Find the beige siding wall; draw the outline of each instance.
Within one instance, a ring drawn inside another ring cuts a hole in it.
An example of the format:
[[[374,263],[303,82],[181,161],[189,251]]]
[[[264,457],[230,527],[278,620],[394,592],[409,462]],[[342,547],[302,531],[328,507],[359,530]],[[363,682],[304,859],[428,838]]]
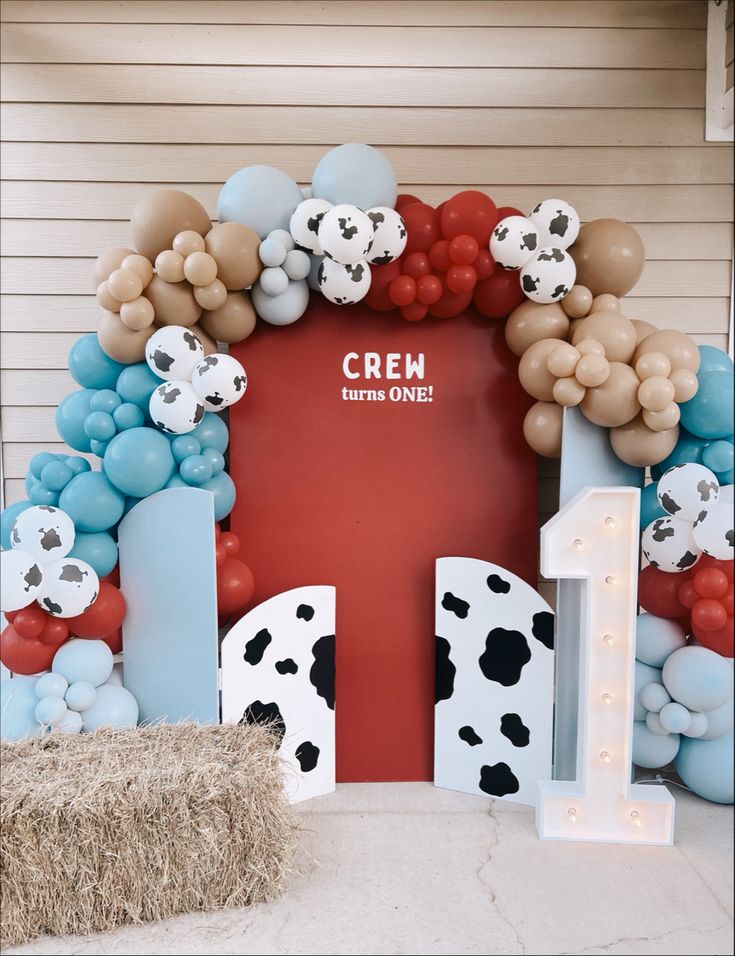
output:
[[[491,0],[487,2],[346,2],[221,2],[214,0],[8,1],[2,4],[2,372],[3,464],[7,501],[19,499],[30,456],[40,449],[61,450],[54,426],[54,406],[74,385],[65,367],[68,349],[78,335],[95,327],[96,310],[89,277],[92,259],[104,245],[126,243],[129,211],[140,194],[155,185],[176,184],[200,197],[213,216],[219,187],[232,170],[253,163],[279,164],[303,184],[328,146],[362,140],[383,148],[395,166],[402,189],[435,203],[468,186],[485,190],[500,203],[529,208],[540,198],[560,194],[576,206],[585,220],[607,215],[633,221],[645,240],[650,262],[627,305],[627,314],[693,333],[699,340],[725,347],[728,321],[732,243],[732,146],[704,143],[706,1],[697,0]],[[539,483],[540,512],[554,510],[554,467],[546,464]]]

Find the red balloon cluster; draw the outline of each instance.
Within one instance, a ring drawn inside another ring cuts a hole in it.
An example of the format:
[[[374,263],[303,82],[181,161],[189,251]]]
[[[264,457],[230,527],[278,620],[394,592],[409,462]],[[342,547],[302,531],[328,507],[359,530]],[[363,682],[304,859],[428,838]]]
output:
[[[485,317],[501,319],[507,316],[524,298],[517,273],[497,269],[489,250],[491,232],[499,220],[509,215],[523,215],[508,207],[498,209],[490,198],[479,191],[465,190],[435,208],[406,193],[399,195],[396,206],[406,224],[408,244],[400,258],[386,265],[373,267],[370,291],[365,299],[366,305],[378,311],[389,311],[398,307],[406,320],[419,321],[428,314],[440,318],[456,317],[473,303]]]
[[[215,524],[215,535],[216,541],[215,550],[217,569],[217,601],[219,622],[222,627],[233,616],[239,616],[252,598],[254,590],[254,581],[252,573],[245,563],[237,557],[240,550],[239,537],[232,532],[221,532],[219,526]]]
[[[689,572],[674,574],[663,572],[652,566],[645,567],[639,574],[639,602],[646,611],[660,617],[678,619],[687,631],[695,636],[700,644],[730,659],[734,653],[733,586],[733,561],[718,560],[705,555]]]

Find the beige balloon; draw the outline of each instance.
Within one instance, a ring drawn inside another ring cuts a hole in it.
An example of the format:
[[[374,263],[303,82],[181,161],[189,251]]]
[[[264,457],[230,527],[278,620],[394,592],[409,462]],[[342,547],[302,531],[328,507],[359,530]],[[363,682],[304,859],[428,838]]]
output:
[[[595,339],[585,339],[579,342],[576,347],[581,356],[592,355],[597,355],[605,357],[605,350],[603,345]]]
[[[129,328],[135,330],[141,330],[147,328],[153,323],[155,316],[154,308],[150,302],[146,297],[141,296],[136,299],[123,303],[120,309],[120,317],[123,323]]]
[[[607,293],[603,293],[594,298],[590,312],[605,311],[621,312],[621,307],[620,301],[617,296]]]
[[[640,383],[634,371],[627,364],[611,361],[609,375],[603,384],[595,388],[588,388],[580,407],[583,413],[593,423],[607,427],[614,427],[622,425],[634,418],[641,410],[637,395]]]
[[[178,283],[183,281],[185,277],[184,272],[184,264],[185,260],[181,254],[171,249],[162,251],[156,258],[155,263],[156,272],[160,278],[169,283]]]
[[[638,341],[640,343],[648,336],[657,331],[657,327],[650,323],[643,320],[633,318],[629,320],[633,323],[636,330]]]
[[[551,353],[559,347],[559,340],[552,338],[536,342],[527,349],[521,358],[518,369],[519,380],[522,386],[527,393],[538,400],[548,402],[553,401],[553,389],[556,378],[548,369],[547,362]]]
[[[187,280],[194,286],[200,287],[210,285],[217,277],[217,264],[213,257],[205,252],[199,251],[190,254],[184,261],[184,274]]]
[[[687,369],[695,373],[699,370],[700,354],[697,346],[693,339],[685,333],[674,330],[657,330],[642,341],[638,346],[634,355],[633,364],[636,364],[641,356],[654,352],[664,353],[670,359],[672,370]]]
[[[628,363],[633,356],[637,343],[637,337],[634,326],[628,319],[618,313],[610,311],[598,311],[591,314],[581,322],[575,331],[572,342],[575,346],[586,339],[592,339],[599,342],[604,346],[605,354],[609,361]]]
[[[194,287],[193,292],[195,299],[202,308],[208,311],[213,311],[221,307],[227,300],[227,291],[224,285],[219,279],[215,278],[209,285]]]
[[[581,285],[574,285],[570,291],[561,301],[561,305],[565,313],[572,319],[577,319],[585,317],[592,310],[593,300],[593,296],[589,289]]]
[[[642,418],[645,424],[652,430],[656,432],[666,431],[679,424],[680,418],[680,411],[679,406],[674,402],[672,402],[663,409],[654,411],[644,408],[642,412]]]
[[[226,302],[218,309],[205,312],[201,319],[201,325],[211,336],[219,341],[231,344],[242,341],[250,335],[255,328],[256,316],[249,293],[241,291],[228,293]]]
[[[560,405],[566,407],[571,407],[579,405],[585,396],[586,390],[584,386],[580,384],[576,378],[572,377],[558,379],[555,383],[553,389],[553,399]]]
[[[653,376],[641,382],[638,392],[638,399],[643,409],[655,412],[661,412],[674,401],[675,388],[668,378],[661,376]]]
[[[698,388],[698,379],[696,374],[688,369],[676,369],[670,373],[669,379],[674,386],[674,401],[678,403],[687,402],[696,395]]]
[[[183,257],[187,257],[195,252],[204,252],[206,247],[204,238],[198,233],[191,230],[185,230],[175,236],[172,245],[173,250],[177,252]]]
[[[137,272],[127,269],[121,268],[112,272],[107,281],[108,290],[114,298],[121,302],[128,302],[137,298],[141,295],[143,287],[142,281]]]
[[[94,289],[97,290],[102,282],[108,279],[112,272],[120,268],[124,260],[129,256],[135,254],[134,250],[122,247],[112,247],[103,251],[95,261],[93,269],[93,275]]]
[[[610,374],[610,364],[604,356],[594,352],[583,355],[576,367],[575,373],[575,377],[578,383],[584,387],[597,387],[603,385],[607,380]]]
[[[195,198],[182,191],[173,189],[160,189],[144,195],[135,206],[132,213],[130,226],[132,239],[137,251],[153,262],[161,251],[170,249],[177,234],[190,229],[203,236],[211,229],[211,222],[206,211]]]
[[[200,323],[197,323],[189,328],[196,334],[202,344],[205,356],[217,353],[218,351],[218,345],[216,340],[209,335]]]
[[[678,440],[679,434],[679,425],[664,431],[656,432],[650,429],[642,419],[642,415],[638,415],[629,422],[612,429],[609,434],[612,448],[618,458],[630,465],[637,467],[644,467],[660,463],[671,454]]]
[[[196,323],[201,315],[203,309],[195,300],[191,286],[187,282],[173,283],[166,282],[160,276],[155,275],[146,290],[146,296],[150,301],[154,309],[156,325],[178,325],[189,327]]]
[[[121,268],[131,270],[139,275],[144,290],[147,287],[153,275],[153,264],[145,257],[138,254],[134,254],[125,258],[121,264]]]
[[[579,351],[571,345],[565,342],[560,342],[557,348],[550,353],[547,359],[547,366],[550,372],[554,375],[561,378],[571,376],[574,372],[575,368],[581,357]]]
[[[662,377],[667,378],[671,371],[671,363],[668,357],[662,352],[650,352],[640,356],[634,366],[637,375],[642,382],[651,377]]]
[[[537,402],[529,410],[524,419],[523,430],[525,439],[529,446],[538,454],[545,457],[558,458],[561,454],[563,412],[562,408],[554,402]]]
[[[576,241],[568,250],[575,262],[577,271],[576,277],[579,284],[587,286],[595,297],[605,292],[620,298],[630,291],[637,282],[642,272],[645,261],[645,252],[642,240],[634,228],[625,222],[614,219],[596,219],[582,226]]]
[[[567,336],[570,323],[568,317],[559,303],[539,304],[527,299],[512,312],[505,323],[505,334],[506,342],[513,353],[520,357],[533,344],[544,339],[564,340]]]
[[[119,312],[122,303],[113,296],[110,290],[108,281],[104,281],[98,286],[96,296],[98,303],[104,310],[112,312]]]
[[[112,359],[123,364],[132,364],[143,361],[145,357],[145,347],[148,340],[155,331],[155,326],[151,325],[141,330],[132,330],[123,323],[119,315],[104,310],[98,321],[98,340],[101,348]]]
[[[241,290],[253,284],[262,272],[263,266],[258,255],[260,239],[257,233],[247,226],[239,223],[229,222],[216,224],[205,237],[206,250],[217,262],[217,276],[224,284],[228,291]]]

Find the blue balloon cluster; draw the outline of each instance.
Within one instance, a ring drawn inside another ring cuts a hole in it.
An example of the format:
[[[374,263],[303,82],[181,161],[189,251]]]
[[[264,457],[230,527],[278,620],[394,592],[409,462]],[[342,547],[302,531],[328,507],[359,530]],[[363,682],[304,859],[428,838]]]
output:
[[[225,461],[224,456],[228,443],[228,432],[224,422],[214,413],[205,413],[203,420],[193,431],[185,435],[171,436],[171,451],[178,470],[168,480],[166,487],[182,487],[191,486],[200,487],[211,492],[214,497],[215,520],[220,521],[232,510],[235,498],[235,488],[231,478],[224,470]]]
[[[58,455],[46,452],[41,452],[32,457],[25,481],[25,488],[28,495],[29,504],[58,506],[61,494],[74,478],[90,470],[91,466],[87,460],[78,456]]]

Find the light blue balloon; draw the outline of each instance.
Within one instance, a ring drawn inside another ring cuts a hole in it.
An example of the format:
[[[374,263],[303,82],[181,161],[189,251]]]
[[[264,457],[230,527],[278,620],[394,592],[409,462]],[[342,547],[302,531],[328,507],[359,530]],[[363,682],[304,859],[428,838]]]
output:
[[[95,439],[91,439],[90,444],[92,453],[102,458],[104,457],[107,447],[109,443],[106,441],[99,441]],[[102,467],[104,471],[104,464]]]
[[[204,448],[201,453],[203,457],[207,460],[210,465],[212,472],[212,477],[218,474],[225,468],[225,460],[223,455],[216,448]]]
[[[735,483],[735,468],[734,468],[727,471],[717,472],[716,476],[721,487]]]
[[[190,485],[201,485],[212,478],[212,468],[208,461],[201,455],[191,455],[182,461],[179,472],[183,480]]]
[[[661,683],[661,670],[635,659],[634,666],[634,721],[644,721],[647,711],[640,700],[640,694],[644,687],[651,683]]]
[[[3,550],[7,550],[11,548],[10,534],[14,523],[19,514],[33,506],[33,502],[29,500],[21,500],[10,505],[2,510],[0,517],[0,542]]]
[[[47,465],[60,461],[57,455],[47,452],[40,452],[33,456],[29,465],[29,473],[35,478],[40,480],[44,469]]]
[[[131,728],[137,725],[139,713],[139,708],[134,696],[125,688],[116,684],[105,684],[97,688],[96,700],[91,706],[83,712],[83,731],[88,733],[104,726],[118,728]]]
[[[68,687],[68,683],[62,675],[49,672],[39,677],[35,688],[35,692],[38,699],[46,697],[53,697],[63,699]]]
[[[96,333],[90,333],[77,340],[69,352],[68,363],[70,373],[77,383],[85,388],[96,389],[114,389],[119,375],[127,367],[110,358],[101,348]]]
[[[78,558],[89,564],[101,579],[111,573],[118,561],[118,552],[116,543],[109,533],[103,531],[95,533],[76,533],[74,545],[68,556]]]
[[[705,799],[722,804],[733,804],[734,795],[733,754],[734,736],[732,731],[726,735],[710,741],[700,738],[683,738],[675,762],[675,768],[685,785]]]
[[[117,392],[111,389],[101,389],[92,399],[90,405],[92,411],[98,411],[110,414],[123,402]]]
[[[666,659],[662,672],[663,684],[674,699],[692,711],[708,712],[717,709],[733,697],[733,670],[727,659],[709,649],[699,646],[687,646],[676,651]]]
[[[171,449],[175,462],[179,464],[191,455],[199,455],[201,451],[201,446],[198,440],[190,434],[174,437],[171,443]]]
[[[271,166],[256,165],[237,170],[225,183],[218,198],[218,218],[220,222],[232,221],[247,225],[263,239],[274,229],[288,230],[291,216],[303,198],[300,188],[291,177],[281,170]]]
[[[125,500],[125,504],[124,509],[123,516],[125,516],[139,503],[141,499],[133,496],[128,496]]]
[[[155,376],[146,363],[142,362],[126,366],[118,378],[116,390],[123,402],[135,404],[147,412],[150,397],[156,387],[160,385],[162,380]]]
[[[635,656],[639,661],[656,668],[661,668],[670,654],[686,645],[686,634],[683,627],[675,620],[666,619],[647,613],[642,613],[637,616],[636,629],[636,645]]]
[[[92,533],[106,531],[118,522],[122,515],[125,501],[124,497],[102,472],[88,471],[75,476],[62,491],[59,500],[59,507],[71,517],[75,524],[77,531]]]
[[[62,490],[74,476],[72,469],[62,461],[54,461],[46,465],[41,472],[41,481],[44,486],[51,491],[58,492]]]
[[[276,236],[268,235],[261,243],[258,251],[259,257],[264,266],[271,268],[279,267],[285,261],[288,251],[286,247]]]
[[[663,735],[652,732],[643,720],[635,720],[633,725],[632,746],[632,762],[640,767],[650,769],[660,768],[670,763],[676,755],[679,749],[681,739],[678,734],[671,734]]]
[[[718,708],[705,714],[708,724],[707,731],[698,739],[709,740],[713,740],[732,732],[735,719],[732,700],[728,700],[725,704]]]
[[[716,440],[707,446],[703,453],[703,464],[717,474],[730,471],[733,467],[735,459],[732,442],[724,440]]]
[[[703,453],[709,442],[699,437],[692,435],[682,428],[676,445],[670,455],[660,463],[651,467],[651,475],[656,481],[670,468],[678,464],[691,463],[702,463]]]
[[[309,287],[306,280],[289,280],[286,289],[278,295],[270,297],[261,286],[259,281],[254,284],[251,290],[251,294],[253,305],[259,317],[270,324],[278,326],[283,326],[291,324],[299,319],[305,312],[309,302]]]
[[[691,400],[680,405],[681,423],[684,428],[691,433],[702,438],[713,439],[725,438],[733,432],[734,418],[733,406],[734,398],[734,377],[732,371],[711,371],[698,374],[699,387],[697,392]]]
[[[82,389],[71,393],[62,400],[57,409],[55,419],[57,431],[61,437],[69,446],[78,451],[90,453],[90,437],[84,432],[84,423],[91,410],[91,400],[97,392],[89,389]]]
[[[645,529],[651,522],[660,517],[667,517],[667,514],[661,505],[657,495],[658,482],[653,482],[642,489],[640,501],[640,526],[641,530]]]
[[[38,702],[35,691],[37,677],[15,676],[0,681],[0,734],[3,740],[16,741],[40,733],[41,729],[35,717],[35,709]]]
[[[210,412],[205,412],[203,419],[187,437],[195,437],[199,442],[201,447],[211,447],[224,454],[228,446],[229,436],[227,425],[217,414]]]
[[[142,498],[161,490],[175,471],[175,465],[170,442],[156,429],[144,427],[128,429],[118,434],[110,441],[105,454],[105,473],[114,486],[127,495]]]
[[[700,355],[700,362],[699,373],[704,373],[712,371],[724,371],[733,374],[734,367],[732,361],[726,352],[709,345],[701,345],[698,347]]]
[[[380,151],[366,144],[349,143],[336,147],[325,154],[319,162],[313,174],[312,187],[313,197],[327,200],[335,205],[342,203],[352,204],[365,211],[376,206],[395,207],[398,190],[396,176],[390,163]]]
[[[67,707],[63,698],[47,696],[39,700],[36,706],[34,713],[36,720],[42,725],[52,725],[61,721],[67,712]]]
[[[91,439],[101,442],[107,442],[115,435],[117,430],[112,415],[107,412],[101,411],[92,411],[86,418],[84,422],[84,430],[86,435]]]
[[[659,719],[663,727],[671,733],[682,733],[690,728],[692,720],[691,714],[688,709],[676,701],[673,701],[664,705],[659,713]]]
[[[34,505],[57,506],[59,499],[59,493],[46,488],[41,482],[37,482],[31,487],[29,495],[31,501]]]
[[[215,521],[220,521],[229,514],[234,505],[236,494],[234,482],[226,472],[222,471],[217,475],[204,482],[200,487],[213,493],[214,497],[214,517]]]
[[[94,704],[97,695],[97,691],[94,685],[87,681],[76,681],[69,686],[65,696],[65,701],[68,708],[78,712],[85,711]]]
[[[52,665],[52,671],[65,677],[70,685],[80,681],[85,681],[97,687],[105,682],[111,674],[113,665],[113,655],[108,645],[102,640],[93,640],[74,638],[61,645],[54,657]]]
[[[130,402],[126,402],[121,404],[112,412],[112,416],[117,429],[121,431],[132,428],[144,426],[145,420],[145,415],[141,407]]]
[[[64,459],[64,463],[71,469],[74,475],[77,475],[91,470],[91,465],[89,461],[79,456],[69,456]]]
[[[173,488],[188,488],[191,486],[177,473],[170,478],[165,487],[168,489]]]

